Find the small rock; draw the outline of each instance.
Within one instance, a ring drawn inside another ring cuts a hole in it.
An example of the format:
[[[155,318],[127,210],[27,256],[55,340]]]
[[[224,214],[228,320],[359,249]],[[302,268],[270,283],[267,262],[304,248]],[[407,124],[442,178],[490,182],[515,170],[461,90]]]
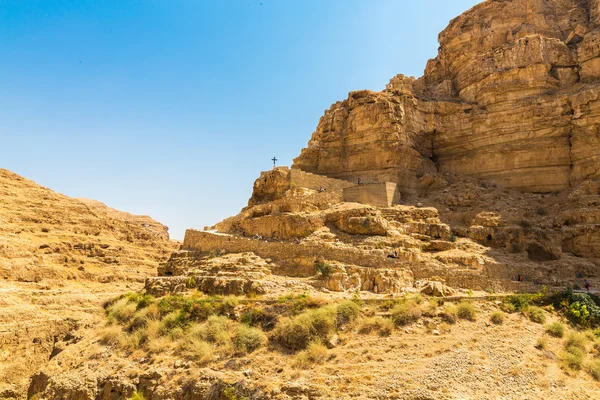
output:
[[[340,340],[338,335],[334,335],[327,343],[327,348],[331,349],[337,347],[339,344]]]
[[[433,335],[437,335],[436,336],[440,335],[440,334],[439,330],[435,329],[434,331],[433,329]]]

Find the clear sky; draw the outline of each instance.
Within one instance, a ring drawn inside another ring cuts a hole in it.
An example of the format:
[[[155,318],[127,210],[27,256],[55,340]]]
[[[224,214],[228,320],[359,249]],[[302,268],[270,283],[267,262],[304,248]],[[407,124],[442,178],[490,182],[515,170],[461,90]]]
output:
[[[474,0],[359,0],[0,0],[0,166],[69,196],[91,198],[123,211],[149,215],[170,227],[171,236],[182,240],[186,227],[201,228],[235,214],[247,203],[255,178],[273,165],[270,159],[276,155],[282,165],[289,165],[306,145],[324,110],[336,101],[345,99],[349,91],[361,89],[381,90],[395,74],[421,76],[428,59],[437,55],[437,36],[450,20],[480,1]]]

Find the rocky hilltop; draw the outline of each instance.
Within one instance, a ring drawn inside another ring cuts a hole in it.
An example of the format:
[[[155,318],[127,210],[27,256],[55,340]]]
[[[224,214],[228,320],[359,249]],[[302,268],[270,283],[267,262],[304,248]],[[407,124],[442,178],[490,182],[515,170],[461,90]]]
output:
[[[140,288],[146,277],[155,275],[158,263],[166,259],[176,245],[169,240],[168,228],[146,216],[137,216],[115,210],[95,201],[71,198],[57,193],[4,169],[0,169],[0,294],[0,398],[11,398],[25,392],[27,380],[32,373],[69,344],[77,341],[89,327],[97,323],[103,301],[125,290]]]
[[[519,190],[543,193],[558,191],[577,185],[586,180],[600,177],[600,137],[597,130],[600,119],[600,2],[581,0],[489,0],[478,5],[452,21],[439,36],[439,55],[428,63],[424,75],[418,79],[401,75],[394,77],[383,92],[353,91],[346,100],[334,104],[321,119],[307,147],[294,162],[294,167],[305,171],[353,181],[390,181],[398,183],[404,195],[416,192],[428,181],[427,176],[439,172],[467,175]]]

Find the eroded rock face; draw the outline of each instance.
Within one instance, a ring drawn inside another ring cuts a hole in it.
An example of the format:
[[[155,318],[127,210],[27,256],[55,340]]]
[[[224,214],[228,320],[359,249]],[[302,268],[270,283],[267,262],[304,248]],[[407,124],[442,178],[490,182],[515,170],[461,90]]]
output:
[[[470,175],[508,187],[533,192],[557,191],[600,176],[600,136],[597,131],[600,120],[600,32],[597,2],[528,0],[483,2],[452,21],[439,37],[440,49],[437,57],[429,61],[423,77],[416,79],[400,75],[392,79],[383,92],[358,91],[350,93],[348,99],[333,105],[321,119],[307,147],[294,162],[296,168],[333,177],[352,180],[397,182],[401,191],[413,193],[419,190],[419,178],[437,171]]]

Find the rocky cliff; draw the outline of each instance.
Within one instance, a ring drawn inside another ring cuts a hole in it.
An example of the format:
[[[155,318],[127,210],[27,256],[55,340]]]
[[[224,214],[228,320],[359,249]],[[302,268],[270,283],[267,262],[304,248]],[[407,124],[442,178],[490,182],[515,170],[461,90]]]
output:
[[[439,55],[427,64],[424,75],[418,79],[401,75],[394,77],[383,92],[359,91],[350,93],[348,99],[334,104],[321,119],[307,147],[294,162],[295,168],[332,177],[352,180],[397,182],[404,193],[415,193],[429,175],[439,172],[465,174],[515,189],[534,192],[559,191],[600,175],[600,1],[570,0],[487,0],[453,20],[439,36]]]

